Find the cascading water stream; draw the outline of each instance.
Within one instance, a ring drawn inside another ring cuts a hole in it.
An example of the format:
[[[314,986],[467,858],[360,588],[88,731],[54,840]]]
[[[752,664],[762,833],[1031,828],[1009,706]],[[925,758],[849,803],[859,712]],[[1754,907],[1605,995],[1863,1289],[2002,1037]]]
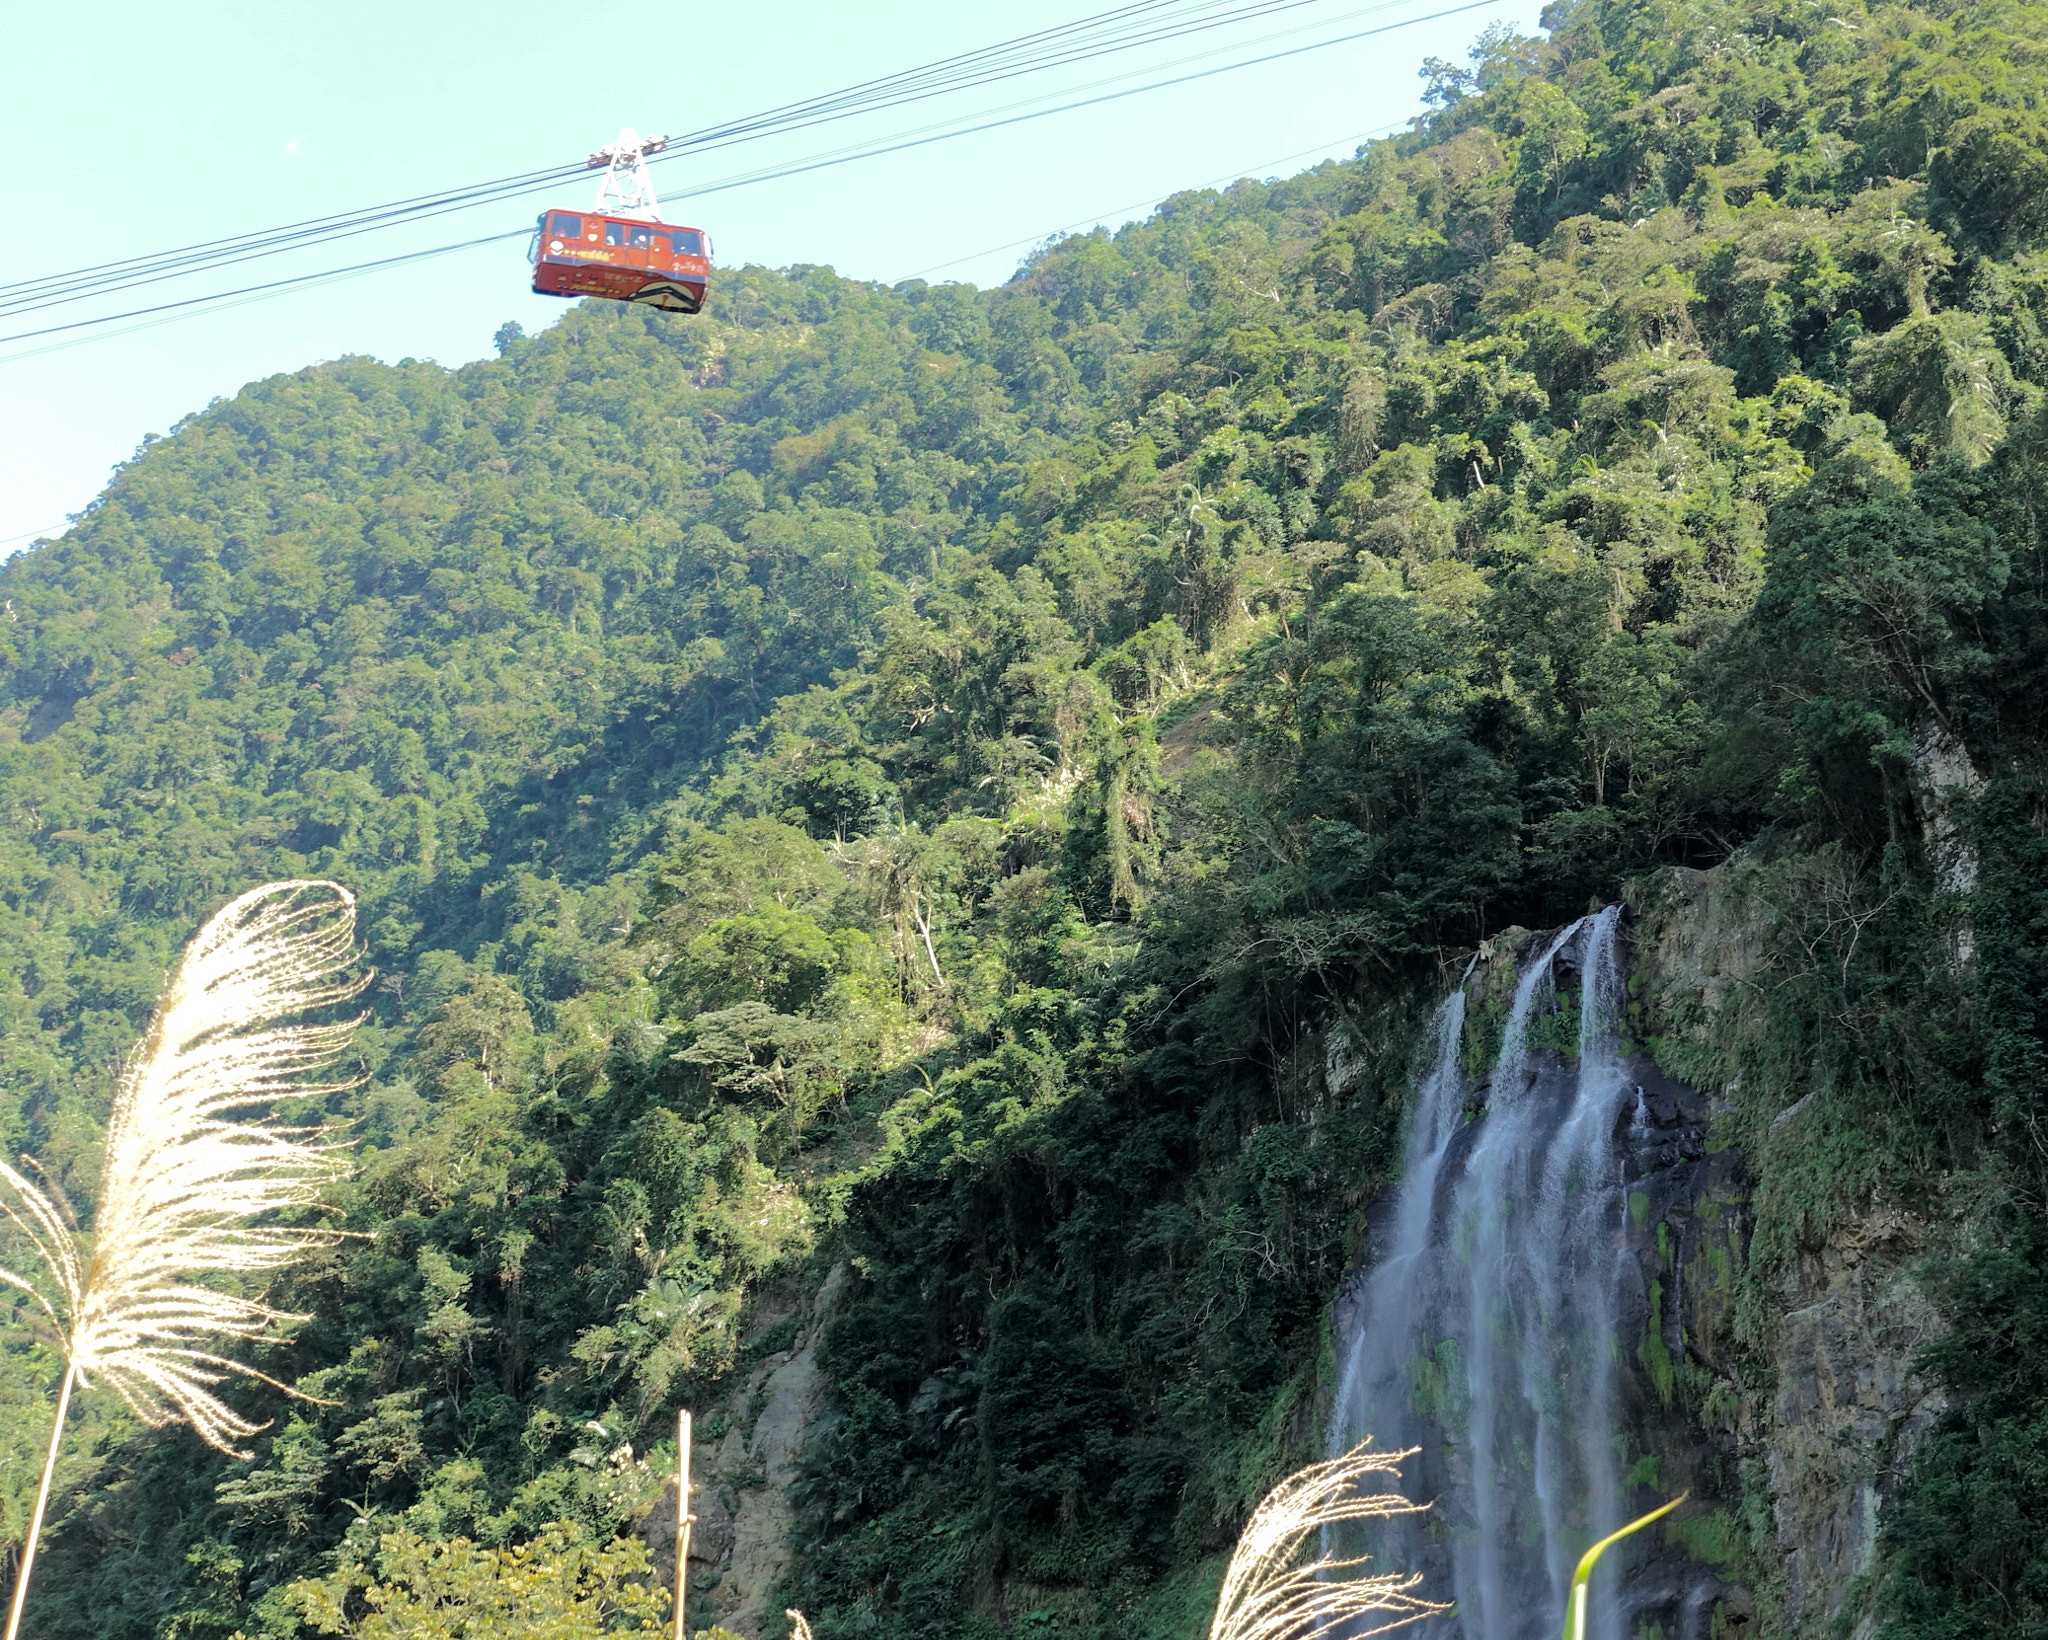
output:
[[[1417,1092],[1404,1173],[1346,1332],[1331,1447],[1340,1451],[1370,1432],[1380,1446],[1421,1446],[1419,1494],[1439,1499],[1432,1514],[1396,1522],[1370,1547],[1383,1566],[1425,1571],[1454,1590],[1465,1640],[1534,1640],[1557,1633],[1576,1555],[1622,1519],[1616,1361],[1628,1209],[1615,1133],[1634,1107],[1635,1091],[1621,1056],[1620,908],[1613,906],[1564,929],[1533,950],[1511,996],[1496,1063],[1478,1088],[1463,1073],[1467,989],[1462,982],[1435,1015],[1435,1057]],[[1618,1634],[1611,1592],[1595,1601],[1592,1633]],[[1559,990],[1559,969],[1576,970],[1576,996]],[[1484,1115],[1466,1122],[1466,1107],[1483,1091]]]

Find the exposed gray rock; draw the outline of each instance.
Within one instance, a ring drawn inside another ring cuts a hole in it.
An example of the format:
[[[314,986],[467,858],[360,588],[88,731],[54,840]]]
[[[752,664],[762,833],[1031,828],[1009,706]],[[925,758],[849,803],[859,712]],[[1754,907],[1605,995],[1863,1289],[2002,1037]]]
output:
[[[1836,1614],[1854,1581],[1871,1563],[1882,1504],[1902,1474],[1913,1447],[1944,1403],[1912,1370],[1917,1352],[1941,1332],[1941,1319],[1910,1273],[1921,1239],[1919,1224],[1901,1211],[1881,1207],[1838,1228],[1823,1248],[1776,1274],[1772,1293],[1782,1306],[1771,1350],[1777,1389],[1762,1438],[1770,1475],[1776,1540],[1785,1555],[1787,1620],[1804,1629]]]
[[[1689,1296],[1687,1352],[1719,1381],[1707,1404],[1722,1409],[1724,1431],[1701,1427],[1702,1452],[1723,1432],[1733,1432],[1745,1468],[1768,1486],[1768,1516],[1782,1576],[1777,1616],[1787,1634],[1826,1635],[1873,1556],[1882,1509],[1942,1402],[1913,1372],[1913,1360],[1943,1324],[1914,1275],[1924,1227],[1904,1210],[1879,1203],[1837,1224],[1824,1241],[1770,1274],[1761,1347],[1769,1373],[1742,1372],[1726,1342],[1728,1329],[1701,1325],[1699,1276]],[[1754,870],[1739,859],[1711,871],[1671,870],[1658,873],[1633,894],[1641,1004],[1646,1027],[1687,1048],[1710,1049],[1738,1024],[1734,1009],[1763,997],[1765,943],[1775,912],[1752,890]],[[1724,1152],[1739,1171],[1723,1173],[1712,1188],[1730,1201],[1745,1169],[1732,1144],[1732,1088],[1707,1090]],[[1764,1124],[1766,1145],[1798,1144],[1817,1102],[1811,1089]],[[1741,1206],[1724,1257],[1739,1269],[1746,1251],[1747,1207]]]
[[[1733,991],[1749,984],[1760,966],[1769,913],[1750,892],[1745,869],[1735,862],[1708,871],[1678,868],[1661,871],[1630,893],[1638,975],[1647,989],[1646,1007],[1662,1023],[1696,1030],[1720,1013]]]
[[[1639,1271],[1623,1304],[1623,1380],[1632,1440],[1662,1496],[1690,1488],[1696,1501],[1676,1529],[1640,1543],[1627,1558],[1625,1607],[1632,1627],[1672,1636],[1827,1636],[1873,1553],[1884,1505],[1941,1402],[1913,1372],[1913,1361],[1942,1323],[1914,1278],[1923,1227],[1895,1206],[1870,1207],[1771,1277],[1762,1337],[1739,1349],[1734,1318],[1750,1232],[1749,1165],[1734,1143],[1733,1088],[1685,1085],[1645,1055],[1631,1060],[1638,1105],[1615,1139],[1626,1154],[1631,1216],[1621,1232]],[[693,1626],[717,1622],[756,1640],[780,1614],[775,1588],[789,1566],[794,1515],[789,1496],[806,1446],[831,1412],[816,1348],[850,1278],[838,1265],[811,1296],[757,1313],[756,1336],[796,1320],[790,1347],[760,1358],[699,1429],[723,1417],[723,1434],[699,1447],[691,1564]],[[1738,861],[1712,871],[1663,871],[1633,892],[1631,1018],[1639,1038],[1674,1044],[1695,1064],[1712,1063],[1714,1044],[1771,980],[1764,960],[1773,911],[1752,890],[1753,870]],[[1490,941],[1473,980],[1474,1033],[1502,1006],[1532,934],[1515,928]],[[1742,1514],[1767,1518],[1773,1553],[1754,1592],[1719,1547]],[[1333,1089],[1358,1081],[1364,1047],[1335,1031],[1321,1046],[1323,1080]],[[644,1526],[667,1578],[673,1575],[673,1490]],[[1815,1102],[1800,1098],[1765,1124],[1771,1144],[1797,1143]]]
[[[757,1334],[797,1313],[802,1324],[790,1348],[763,1356],[719,1407],[705,1409],[698,1422],[700,1432],[722,1418],[726,1429],[716,1441],[699,1441],[693,1457],[693,1524],[690,1548],[691,1627],[713,1622],[756,1640],[779,1613],[774,1591],[791,1558],[794,1517],[790,1497],[805,1447],[825,1409],[828,1386],[815,1358],[824,1329],[838,1309],[850,1277],[846,1265],[838,1264],[799,1309],[769,1310],[757,1317]],[[675,1489],[672,1483],[642,1527],[663,1580],[673,1580]]]

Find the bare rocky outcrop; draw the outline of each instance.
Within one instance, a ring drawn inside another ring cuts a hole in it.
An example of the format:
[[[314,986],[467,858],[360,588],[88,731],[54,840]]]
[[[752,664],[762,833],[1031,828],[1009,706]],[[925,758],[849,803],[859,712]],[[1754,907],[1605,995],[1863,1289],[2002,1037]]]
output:
[[[1757,892],[1757,869],[1738,860],[1711,871],[1663,871],[1631,893],[1631,1032],[1673,1063],[1640,1052],[1630,1059],[1637,1107],[1615,1140],[1626,1148],[1630,1215],[1621,1232],[1637,1264],[1621,1313],[1623,1386],[1635,1451],[1665,1495],[1689,1488],[1697,1501],[1655,1548],[1644,1543],[1628,1576],[1629,1606],[1668,1636],[1832,1636],[1873,1557],[1885,1505],[1942,1402],[1913,1369],[1942,1320],[1915,1277],[1927,1227],[1895,1204],[1867,1204],[1768,1274],[1737,1339],[1756,1160],[1737,1142],[1744,1134],[1760,1148],[1796,1143],[1813,1107],[1804,1099],[1745,1129],[1734,1088],[1718,1086],[1704,1068],[1776,983],[1769,960],[1772,909]],[[701,1411],[691,1563],[693,1627],[714,1622],[757,1640],[781,1622],[777,1586],[790,1566],[795,1515],[791,1499],[804,1451],[832,1413],[817,1348],[850,1280],[841,1264],[811,1293],[759,1307],[754,1336],[786,1335],[786,1346],[760,1356],[721,1405]],[[1511,929],[1482,949],[1471,980],[1475,1032],[1501,1007],[1532,935]],[[1334,1091],[1359,1080],[1365,1048],[1335,1031],[1321,1045],[1323,1079]],[[672,1489],[644,1527],[667,1576],[672,1576]],[[1731,1549],[1741,1513],[1762,1528],[1747,1537],[1761,1564]]]
[[[1750,890],[1747,871],[1733,862],[1707,871],[1676,867],[1660,872],[1630,892],[1636,965],[1646,1016],[1693,1036],[1718,1016],[1736,991],[1751,984],[1762,962],[1766,914]]]
[[[757,1338],[797,1324],[788,1346],[761,1356],[719,1407],[705,1409],[698,1418],[699,1439],[693,1457],[693,1525],[690,1546],[691,1627],[716,1624],[756,1640],[781,1616],[774,1589],[789,1565],[795,1519],[791,1498],[805,1448],[826,1412],[828,1385],[816,1359],[818,1346],[845,1293],[850,1271],[842,1263],[832,1267],[817,1290],[799,1301],[763,1305],[753,1320]],[[642,1527],[663,1579],[673,1580],[675,1489],[672,1483]]]
[[[1925,843],[1944,891],[1967,895],[1976,885],[1978,867],[1974,852],[1959,834],[1955,817],[1956,806],[1979,793],[1984,783],[1960,738],[1944,725],[1931,720],[1922,725],[1914,740],[1913,764]]]
[[[1760,1337],[1751,1338],[1767,1372],[1738,1371],[1729,1358],[1722,1402],[1746,1467],[1765,1480],[1778,1579],[1772,1593],[1784,1633],[1827,1634],[1873,1561],[1884,1504],[1904,1474],[1914,1447],[1943,1404],[1913,1369],[1918,1353],[1941,1332],[1942,1319],[1916,1277],[1926,1226],[1898,1206],[1876,1201],[1844,1219],[1765,1277]],[[1633,893],[1641,1022],[1648,1030],[1702,1055],[1742,1026],[1736,1009],[1767,1005],[1766,937],[1774,911],[1753,891],[1753,869],[1738,859],[1712,871],[1662,871]],[[1814,1098],[1810,1092],[1776,1114],[1756,1137],[1766,1148],[1798,1144]],[[1732,1087],[1705,1089],[1726,1144],[1736,1136]],[[1945,787],[1953,793],[1965,782],[1949,767]],[[1748,1157],[1741,1172],[1752,1177],[1758,1158]]]
[[[1912,1267],[1922,1242],[1922,1226],[1902,1211],[1881,1206],[1834,1229],[1823,1246],[1776,1273],[1771,1284],[1778,1319],[1770,1350],[1776,1389],[1759,1433],[1768,1465],[1776,1540],[1785,1557],[1785,1616],[1794,1628],[1812,1629],[1839,1612],[1855,1581],[1872,1563],[1883,1504],[1904,1472],[1913,1448],[1944,1403],[1914,1372],[1915,1356],[1942,1330],[1942,1320],[1914,1278]]]
[[[1958,972],[1970,965],[1974,951],[1974,929],[1967,912],[1967,900],[1978,884],[1979,864],[1974,847],[1958,823],[1956,808],[1981,792],[1983,781],[1961,740],[1946,726],[1930,719],[1915,735],[1913,765],[1924,843],[1942,893],[1952,901],[1948,938],[1951,967]]]

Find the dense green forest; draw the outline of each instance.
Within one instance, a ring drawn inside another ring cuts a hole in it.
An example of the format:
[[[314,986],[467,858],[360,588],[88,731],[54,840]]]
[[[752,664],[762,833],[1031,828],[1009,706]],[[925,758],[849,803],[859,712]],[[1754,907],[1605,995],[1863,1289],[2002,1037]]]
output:
[[[1264,1488],[1313,1447],[1328,1308],[1393,1165],[1414,1034],[1455,961],[1508,925],[1554,926],[1661,866],[1746,858],[1776,888],[1782,981],[1755,1035],[1718,1046],[1759,1182],[1746,1303],[1839,1212],[1882,1194],[1955,1229],[1930,1256],[1954,1329],[1931,1362],[1950,1398],[1897,1497],[1861,1609],[1898,1638],[2037,1634],[2048,1620],[2048,1151],[2040,998],[2048,995],[2048,8],[1994,0],[1559,0],[1537,41],[1490,29],[1461,64],[1431,60],[1417,129],[1291,179],[1173,197],[1145,222],[1047,245],[1003,288],[861,284],[821,267],[722,271],[701,320],[592,303],[462,369],[348,358],[252,385],[145,446],[68,535],[0,564],[0,1129],[86,1206],[112,1080],[184,938],[231,893],[276,875],[331,875],[360,893],[377,985],[346,1119],[360,1151],[342,1206],[361,1238],[301,1268],[279,1298],[314,1318],[264,1361],[320,1401],[244,1400],[276,1422],[245,1465],[86,1397],[29,1627],[42,1638],[269,1640],[352,1631],[346,1592],[445,1541],[590,1557],[652,1501],[677,1405],[706,1404],[773,1340],[759,1306],[845,1260],[853,1280],[822,1351],[836,1413],[805,1469],[789,1594],[826,1639],[1197,1633],[1221,1553]],[[18,1296],[0,1339],[0,1534],[21,1533],[58,1361]],[[1769,1521],[1753,1494],[1731,1551],[1770,1609]],[[1340,1099],[1319,1075],[1333,1035],[1365,1066]],[[1770,1118],[1811,1094],[1801,1144],[1772,1146]]]

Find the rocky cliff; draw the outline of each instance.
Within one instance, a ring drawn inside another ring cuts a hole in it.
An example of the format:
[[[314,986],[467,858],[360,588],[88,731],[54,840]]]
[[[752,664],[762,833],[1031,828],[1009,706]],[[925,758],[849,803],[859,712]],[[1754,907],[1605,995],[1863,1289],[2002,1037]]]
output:
[[[1645,1174],[1652,1220],[1671,1227],[1669,1296],[1636,1354],[1638,1396],[1669,1378],[1681,1416],[1663,1427],[1675,1463],[1670,1474],[1715,1499],[1723,1520],[1692,1516],[1672,1534],[1747,1580],[1728,1608],[1733,1617],[1754,1602],[1764,1633],[1824,1633],[1844,1613],[1873,1560],[1882,1508],[1941,1401],[1915,1372],[1915,1358],[1942,1325],[1914,1273],[1927,1228],[1903,1208],[1871,1198],[1818,1220],[1813,1232],[1761,1255],[1751,1244],[1752,1194],[1775,1166],[1810,1143],[1817,1088],[1770,1115],[1740,1108],[1740,1076],[1701,1089],[1670,1082],[1670,1098],[1684,1118],[1672,1131],[1680,1149],[1697,1148],[1707,1166]],[[1633,1020],[1660,1060],[1689,1068],[1734,1064],[1775,979],[1765,954],[1775,909],[1752,867],[1739,859],[1713,871],[1668,870],[1635,889]],[[1795,1085],[1810,1067],[1782,1066],[1784,1085]]]
[[[1939,1403],[1913,1367],[1941,1320],[1914,1276],[1926,1229],[1903,1208],[1875,1200],[1832,1218],[1823,1232],[1766,1261],[1753,1246],[1759,1173],[1781,1146],[1796,1146],[1811,1103],[1798,1099],[1764,1124],[1762,1145],[1742,1143],[1754,1116],[1741,1105],[1739,1076],[1716,1080],[1768,985],[1769,904],[1742,861],[1710,872],[1668,871],[1634,886],[1624,924],[1629,1028],[1624,1070],[1633,1091],[1611,1133],[1626,1192],[1618,1339],[1620,1422],[1631,1487],[1693,1498],[1657,1542],[1638,1545],[1623,1574],[1618,1619],[1640,1639],[1829,1634],[1854,1607],[1860,1579],[1872,1563],[1883,1505]],[[699,1416],[691,1555],[692,1619],[754,1637],[777,1632],[797,1520],[791,1497],[807,1444],[835,1415],[816,1352],[850,1279],[845,1264],[825,1263],[812,1289],[762,1303],[752,1325],[762,1351],[722,1401]],[[1491,1053],[1519,973],[1546,937],[1511,928],[1482,948],[1469,981],[1465,1056]],[[1353,1324],[1367,1270],[1386,1244],[1391,1194],[1368,1209],[1364,1259],[1333,1303],[1334,1331]],[[668,1578],[673,1568],[672,1489],[643,1528]],[[1333,1088],[1354,1073],[1341,1033],[1331,1033],[1322,1072]]]
[[[818,1345],[844,1294],[849,1272],[843,1263],[832,1263],[813,1289],[761,1303],[752,1321],[755,1343],[776,1342],[782,1347],[764,1351],[698,1424],[692,1479],[693,1524],[689,1557],[690,1616],[693,1627],[714,1625],[749,1638],[782,1631],[779,1585],[791,1561],[795,1523],[792,1495],[806,1444],[830,1411],[826,1384],[816,1361]],[[673,1583],[675,1487],[671,1484],[641,1526],[663,1580]]]
[[[1438,1141],[1410,1138],[1408,1175],[1426,1169],[1424,1200],[1391,1190],[1368,1208],[1364,1255],[1333,1306],[1341,1376],[1330,1418],[1339,1446],[1364,1431],[1422,1446],[1416,1481],[1445,1514],[1445,1528],[1379,1545],[1459,1595],[1464,1632],[1482,1639],[1538,1632],[1544,1577],[1517,1590],[1507,1538],[1584,1543],[1596,1512],[1617,1518],[1683,1491],[1690,1500],[1655,1540],[1627,1546],[1605,1626],[1641,1638],[1868,1633],[1862,1600],[1884,1508],[1942,1402],[1915,1370],[1942,1323],[1918,1276],[1928,1227],[1900,1205],[1830,1174],[1823,1160],[1827,1068],[1784,1051],[1772,1012],[1786,980],[1782,878],[1742,857],[1712,871],[1668,870],[1633,887],[1621,943],[1627,1019],[1604,1072],[1579,1062],[1593,1041],[1583,1016],[1596,1005],[1589,935],[1510,928],[1479,948],[1430,1069],[1418,1066],[1410,1127],[1449,1120]],[[1587,1175],[1559,1162],[1576,1109],[1604,1112],[1605,1192],[1620,1194],[1626,1211],[1595,1221],[1587,1246],[1516,1249],[1508,1277],[1543,1290],[1527,1305],[1478,1267],[1500,1256],[1474,1203],[1491,1187],[1529,1193],[1504,1211],[1510,1235],[1526,1242],[1571,1226],[1544,1192],[1585,1190]],[[1589,1283],[1604,1282],[1612,1360],[1571,1348],[1570,1329],[1586,1322]],[[1589,1432],[1572,1406],[1603,1371],[1613,1373],[1613,1424]],[[1576,1443],[1615,1451],[1617,1498],[1604,1509]],[[1511,1492],[1550,1492],[1543,1506],[1496,1503],[1490,1527],[1479,1466],[1489,1465]],[[1501,1123],[1522,1155],[1495,1178],[1473,1161]],[[1519,1326],[1523,1336],[1483,1376],[1487,1336]],[[1357,1070],[1335,1036],[1324,1070],[1334,1089]],[[1497,1564],[1459,1544],[1489,1532],[1506,1535]],[[1357,1380],[1376,1371],[1390,1382],[1376,1397]],[[1520,1424],[1499,1409],[1520,1397],[1528,1409]]]

